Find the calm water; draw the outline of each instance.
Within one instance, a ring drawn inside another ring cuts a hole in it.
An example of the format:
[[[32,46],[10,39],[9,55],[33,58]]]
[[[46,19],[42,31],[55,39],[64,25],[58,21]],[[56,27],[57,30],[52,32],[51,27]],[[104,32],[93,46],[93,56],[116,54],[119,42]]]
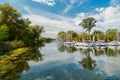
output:
[[[30,58],[29,59],[25,59],[23,58],[25,61],[21,64],[19,60],[17,61],[15,65],[18,65],[15,69],[13,73],[11,73],[11,74],[9,78],[11,77],[11,80],[33,80],[120,80],[120,47],[116,47],[102,48],[95,49],[89,48],[90,49],[85,48],[81,49],[78,49],[74,47],[68,47],[54,43],[50,43],[43,46],[45,47],[39,48],[40,53],[25,56],[25,57],[30,57]],[[39,56],[42,54],[44,56]],[[11,76],[11,75],[15,75],[13,76]],[[5,80],[7,80],[6,78]],[[7,75],[6,76],[7,78]],[[13,79],[14,78],[16,79]]]

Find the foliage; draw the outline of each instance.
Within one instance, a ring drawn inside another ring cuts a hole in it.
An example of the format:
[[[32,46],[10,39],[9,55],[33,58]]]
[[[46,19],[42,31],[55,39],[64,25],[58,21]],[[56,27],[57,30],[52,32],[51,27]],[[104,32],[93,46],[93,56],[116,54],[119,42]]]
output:
[[[18,40],[20,41],[15,40],[13,41],[8,41],[0,43],[1,47],[0,45],[0,54],[3,54],[14,49],[20,48],[21,47],[25,47],[26,46],[23,41]]]
[[[105,32],[103,32],[99,30],[95,30],[92,34],[89,34],[85,32],[79,34],[73,31],[64,32],[62,31],[58,33],[58,40],[66,41],[64,40],[71,41],[71,40],[74,41],[78,41],[82,42],[83,41],[88,41],[91,37],[92,42],[93,41],[103,40],[107,42],[108,40],[111,41],[116,40],[120,40],[120,36],[119,38],[120,33],[120,32],[119,32],[115,29],[109,29]],[[63,36],[64,34],[65,36]],[[65,39],[63,38],[65,37]]]
[[[96,27],[95,23],[97,22],[93,17],[89,17],[87,18],[82,20],[82,21],[79,25],[83,27],[84,30],[85,28],[87,32],[88,31],[89,34],[91,30],[95,25]]]
[[[24,42],[19,40],[20,41],[15,40],[13,41],[7,41],[6,44],[7,45],[11,47],[12,49],[16,49],[22,47],[26,46],[25,45]]]
[[[11,27],[16,24],[19,17],[21,17],[21,15],[15,8],[11,6],[7,3],[5,3],[3,4],[0,5],[0,10],[1,14],[0,12],[1,17],[0,15],[1,19],[0,22],[1,20],[0,24],[4,25],[5,23],[7,26],[11,26]]]
[[[63,31],[62,31],[58,33],[58,40],[64,40],[65,42],[66,38],[66,33]]]
[[[106,41],[110,41],[117,40],[117,32],[119,32],[115,29],[108,29],[106,32],[105,37],[106,35],[105,39]],[[118,34],[118,36],[119,36],[119,35]]]
[[[8,39],[9,35],[9,30],[7,26],[6,25],[2,25],[1,27],[0,25],[0,43],[5,40]]]
[[[94,38],[94,41],[102,40],[106,39],[105,38],[104,32],[97,30],[96,30],[92,33],[92,37]]]
[[[13,48],[18,48],[24,46],[35,46],[39,41],[39,36],[40,38],[42,31],[43,33],[43,27],[38,25],[30,25],[31,23],[32,22],[28,19],[23,19],[21,14],[17,11],[18,10],[7,3],[3,3],[5,4],[0,4],[0,43],[2,40],[4,44],[5,43],[6,44],[5,40],[6,41],[8,42],[7,45],[12,47]]]
[[[92,41],[94,41],[103,40],[107,42],[107,41],[120,40],[120,36],[119,38],[120,33],[120,32],[119,32],[115,29],[108,29],[105,33],[99,30],[95,30],[91,35],[90,33],[91,29],[96,26],[96,22],[97,22],[93,17],[90,17],[83,19],[79,25],[79,26],[83,26],[81,27],[87,31],[79,34],[73,31],[69,31],[65,32],[63,31],[59,32],[57,36],[58,38],[58,40],[63,41],[86,41],[90,39]]]
[[[63,41],[61,40],[65,41],[69,41],[76,40],[76,38],[78,35],[76,32],[72,31],[68,31],[66,32],[62,31],[58,33],[58,40],[59,40]]]
[[[36,49],[28,47],[23,47],[25,48],[20,48],[12,51],[8,54],[10,55],[7,55],[1,58],[0,61],[0,80],[11,80],[15,79],[13,80],[18,80],[20,79],[20,75],[18,74],[20,74],[24,71],[26,71],[31,67],[29,66],[27,61],[29,60],[38,62],[39,61],[43,60],[42,54],[37,52]]]

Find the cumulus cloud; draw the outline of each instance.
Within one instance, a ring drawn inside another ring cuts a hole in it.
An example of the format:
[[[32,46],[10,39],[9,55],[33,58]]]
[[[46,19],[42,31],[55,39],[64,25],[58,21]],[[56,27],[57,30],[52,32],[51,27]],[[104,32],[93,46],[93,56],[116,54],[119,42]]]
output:
[[[96,8],[96,10],[100,13],[91,13],[93,14],[85,13],[81,13],[77,14],[76,19],[76,21],[80,20],[79,21],[84,18],[90,17],[94,17],[97,21],[97,26],[92,29],[94,30],[95,29],[105,31],[107,29],[116,29],[120,30],[119,26],[120,28],[120,22],[119,24],[120,20],[120,17],[119,19],[120,13],[120,6],[119,5],[117,6],[110,6],[106,8]]]
[[[115,28],[119,29],[120,25],[119,21],[120,23],[120,17],[119,19],[120,13],[120,6],[115,6],[117,7],[109,7],[104,10],[99,14],[95,15],[96,19],[98,19],[99,23],[99,27],[101,25],[105,27],[114,28]]]
[[[37,9],[25,7],[25,10],[30,14],[24,15],[22,16],[25,18],[29,18],[32,22],[34,24],[38,24],[42,26],[44,26],[45,30],[45,33],[43,35],[47,37],[49,36],[52,37],[56,37],[58,32],[60,31],[64,31],[73,30],[77,32],[81,32],[81,27],[78,26],[78,23],[77,25],[74,19],[75,18],[70,18],[54,14],[44,11],[39,10]]]
[[[56,4],[54,0],[32,0],[32,1],[41,3],[46,4],[49,6],[54,6]]]
[[[97,24],[96,27],[93,28],[92,31],[95,30],[99,30],[106,31],[108,29],[115,29],[120,30],[120,17],[119,19],[120,13],[120,7],[119,5],[117,6],[110,6],[106,8],[97,8],[95,9],[99,12],[95,13],[81,13],[77,14],[74,18],[66,17],[59,15],[58,15],[51,13],[41,10],[35,9],[33,8],[25,7],[25,10],[29,13],[28,15],[24,15],[24,18],[29,18],[33,23],[34,24],[38,24],[44,26],[45,26],[45,31],[47,31],[43,34],[46,36],[56,37],[57,33],[60,31],[64,31],[73,30],[77,32],[82,32],[83,30],[81,26],[80,28],[78,24],[82,21],[81,20],[88,17],[93,17],[97,20]]]

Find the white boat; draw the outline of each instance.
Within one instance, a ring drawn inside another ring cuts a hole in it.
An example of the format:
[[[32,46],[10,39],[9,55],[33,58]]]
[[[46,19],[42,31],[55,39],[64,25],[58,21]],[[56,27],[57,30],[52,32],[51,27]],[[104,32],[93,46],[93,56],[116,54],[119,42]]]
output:
[[[87,43],[83,42],[77,42],[76,41],[75,46],[83,46],[88,47],[89,45]]]
[[[103,41],[105,40],[98,40],[100,41],[95,42],[96,46],[106,46],[107,44]]]
[[[75,46],[76,49],[85,49],[85,50],[89,49],[93,49],[93,47],[83,46]]]
[[[75,43],[73,42],[64,42],[64,45],[67,46],[74,46]]]
[[[110,46],[120,46],[120,42],[116,40],[112,41],[107,44]]]

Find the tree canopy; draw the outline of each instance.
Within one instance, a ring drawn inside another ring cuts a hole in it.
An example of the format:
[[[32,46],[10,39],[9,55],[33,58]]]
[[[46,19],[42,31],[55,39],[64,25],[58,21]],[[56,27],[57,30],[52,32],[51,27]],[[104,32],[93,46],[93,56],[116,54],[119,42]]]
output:
[[[21,40],[22,41],[27,45],[32,45],[38,43],[39,39],[39,36],[40,38],[42,31],[43,33],[43,27],[38,25],[31,25],[31,21],[28,19],[26,19],[22,18],[22,16],[17,9],[13,7],[7,3],[3,3],[5,4],[0,4],[0,32],[1,30],[0,35],[0,40],[2,41],[6,40],[7,41],[19,40],[17,41]]]
[[[82,26],[83,30],[84,28],[89,34],[91,30],[91,29],[97,25],[94,23],[98,22],[92,17],[88,17],[88,18],[83,19],[79,25]]]

